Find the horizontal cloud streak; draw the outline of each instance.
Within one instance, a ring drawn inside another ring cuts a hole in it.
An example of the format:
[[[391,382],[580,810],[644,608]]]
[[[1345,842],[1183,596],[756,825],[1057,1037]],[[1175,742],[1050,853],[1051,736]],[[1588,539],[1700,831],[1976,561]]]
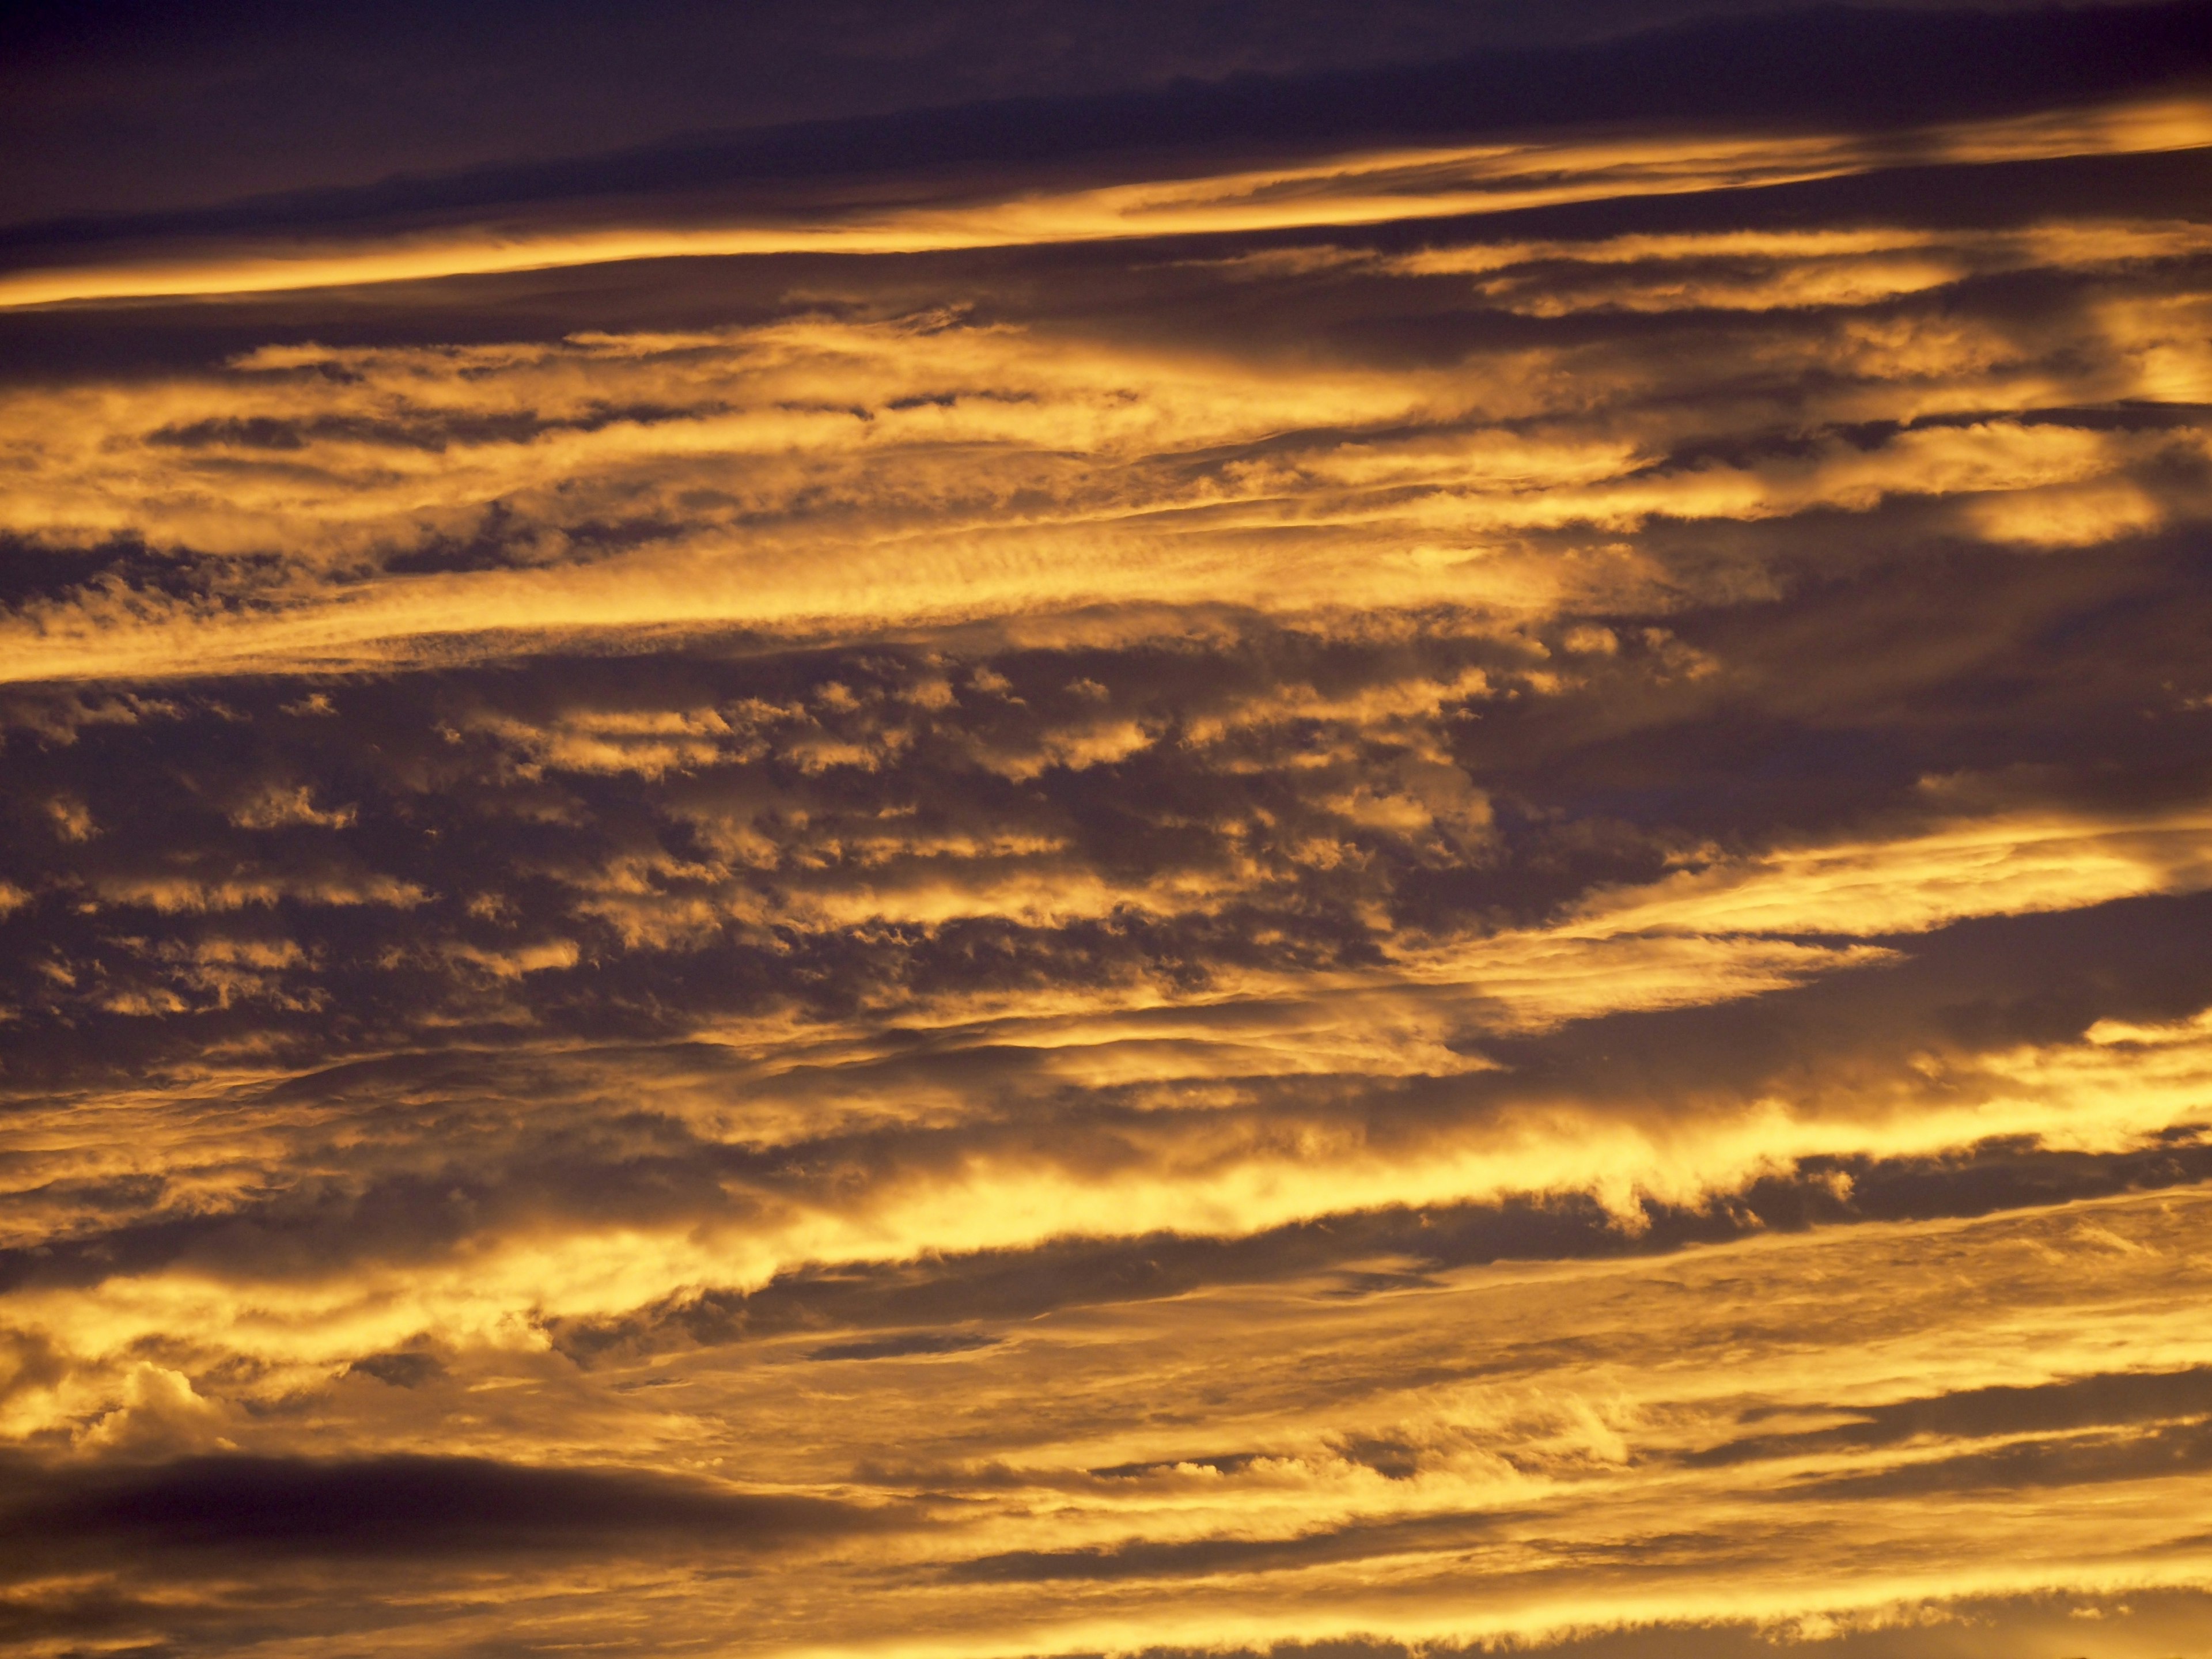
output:
[[[386,238],[374,251],[327,247],[268,253],[250,247],[218,260],[148,260],[134,265],[21,270],[0,276],[0,307],[27,307],[129,298],[255,294],[676,258],[793,254],[887,255],[1127,239],[1243,234],[1460,217],[1561,204],[1697,192],[1829,178],[1870,169],[1895,156],[1958,164],[2188,150],[2212,143],[2212,107],[2194,97],[1927,130],[1869,148],[1846,137],[1739,137],[1385,151],[1201,179],[1132,181],[1057,194],[1033,191],[1008,201],[820,214],[800,222],[674,227],[631,226],[548,233],[504,224],[459,237],[430,232]]]

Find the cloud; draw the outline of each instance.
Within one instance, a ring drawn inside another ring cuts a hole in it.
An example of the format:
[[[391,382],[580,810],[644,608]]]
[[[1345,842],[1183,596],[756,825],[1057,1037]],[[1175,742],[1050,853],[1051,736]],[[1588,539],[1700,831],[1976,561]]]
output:
[[[1704,17],[1643,6],[1540,21],[1413,3],[1381,9],[1324,62],[1318,12],[1203,9],[1098,40],[1051,9],[698,20],[701,59],[766,29],[794,82],[773,112],[838,117],[562,162],[691,120],[687,63],[662,109],[548,106],[495,167],[480,126],[411,127],[415,175],[270,157],[331,191],[219,204],[240,173],[183,174],[293,105],[211,94],[131,191],[145,212],[9,231],[4,283],[70,268],[138,297],[0,308],[0,1430],[4,1639],[75,1648],[983,1653],[1746,1653],[1778,1639],[1854,1655],[2080,1648],[2166,1659],[2201,1616],[2205,1179],[2212,1174],[2208,313],[2199,6]],[[681,29],[553,11],[534,30],[619,58]],[[280,22],[240,63],[321,62],[351,24]],[[204,87],[222,17],[169,18],[179,86]],[[270,258],[325,286],[163,297]],[[510,22],[471,17],[423,73],[451,74]],[[385,46],[328,80],[333,137]],[[84,152],[84,208],[126,199]],[[48,42],[56,99],[93,75]],[[134,64],[154,21],[83,60]]]
[[[825,1346],[812,1351],[809,1357],[817,1361],[863,1360],[967,1352],[994,1345],[997,1339],[978,1334],[951,1333],[915,1333],[908,1334]]]
[[[727,1492],[704,1482],[624,1471],[517,1467],[483,1460],[406,1456],[338,1463],[218,1456],[79,1477],[29,1472],[0,1522],[19,1549],[36,1557],[120,1550],[344,1557],[562,1551],[592,1546],[662,1547],[677,1539],[697,1547],[773,1552],[882,1527],[886,1515],[823,1499]]]
[[[2175,1372],[2126,1372],[2099,1375],[2036,1388],[1996,1387],[1863,1409],[1853,1421],[1837,1428],[1738,1441],[1694,1456],[1695,1462],[1724,1463],[1753,1457],[1802,1455],[1843,1447],[1892,1445],[1924,1437],[1999,1437],[2200,1417],[2211,1379],[2195,1369]],[[2031,1462],[2046,1449],[2030,1443],[2022,1452]]]
[[[1413,66],[1345,71],[1340,41],[1322,56],[1338,72],[1300,80],[1253,77],[1060,101],[1026,100],[690,139],[608,155],[485,168],[434,179],[393,179],[364,189],[247,201],[210,210],[50,222],[17,235],[33,258],[82,245],[175,237],[189,245],[244,229],[380,229],[389,246],[361,276],[423,270],[422,251],[394,252],[425,224],[508,210],[645,203],[678,189],[733,191],[790,228],[741,246],[759,252],[820,233],[821,221],[851,205],[828,191],[791,193],[792,185],[856,175],[882,189],[883,155],[899,155],[918,177],[960,177],[971,196],[1010,170],[1033,198],[1054,173],[1129,151],[1269,145],[1294,154],[1471,132],[1509,136],[1594,122],[1636,120],[1647,129],[1719,122],[1759,131],[1838,117],[1875,130],[1961,115],[2009,115],[2014,130],[2035,118],[2019,112],[2172,86],[2203,65],[2190,4],[2069,15],[2060,11],[2001,21],[1972,13],[1777,16],[1708,21],[1642,38],[1512,51],[1438,64],[1439,43],[1494,32],[1495,15],[1413,22],[1416,47],[1382,46],[1376,57],[1406,57]],[[954,73],[972,82],[974,61],[1005,60],[1006,30]],[[660,107],[681,71],[665,67],[654,78]],[[1157,82],[1139,48],[1126,79]],[[457,270],[450,246],[429,255],[428,270]],[[1249,44],[1224,63],[1212,49],[1213,70],[1250,64]],[[1269,35],[1313,36],[1274,14]],[[599,256],[640,251],[634,229]],[[549,112],[534,107],[508,131],[545,124]],[[1970,82],[1939,66],[1975,63],[1983,72]],[[540,247],[520,259],[553,264],[559,255]],[[1139,31],[1153,46],[1182,29]],[[982,21],[969,15],[945,26],[963,34]],[[301,281],[295,246],[291,271],[264,280]],[[377,54],[359,46],[349,56],[356,64]],[[783,26],[786,46],[808,33]],[[560,253],[585,255],[574,236]]]
[[[1478,1515],[1423,1517],[1419,1520],[1280,1539],[1212,1538],[1168,1544],[1134,1540],[1111,1547],[1058,1552],[1012,1552],[961,1563],[951,1571],[956,1581],[1013,1582],[1135,1578],[1155,1581],[1224,1573],[1289,1571],[1330,1560],[1358,1559],[1422,1545],[1465,1541],[1494,1522],[1494,1516]]]

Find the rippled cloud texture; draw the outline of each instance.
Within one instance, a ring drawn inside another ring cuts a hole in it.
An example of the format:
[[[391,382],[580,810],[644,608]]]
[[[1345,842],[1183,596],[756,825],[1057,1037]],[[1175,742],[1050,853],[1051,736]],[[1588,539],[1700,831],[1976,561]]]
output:
[[[28,1654],[1588,1655],[2167,1658],[2212,1640],[2212,9],[2194,3],[2051,12],[1589,10],[1580,29],[1404,5],[1357,25],[1286,7],[1263,36],[1223,13],[1076,52],[1091,19],[980,6],[866,53],[824,43],[878,16],[759,13],[803,124],[708,135],[685,81],[658,131],[605,108],[520,125],[506,161],[455,124],[441,170],[277,178],[210,115],[169,187],[40,165],[0,261],[0,1644]],[[56,106],[92,71],[39,35]],[[661,14],[607,72],[683,38]],[[564,161],[578,137],[653,143]]]

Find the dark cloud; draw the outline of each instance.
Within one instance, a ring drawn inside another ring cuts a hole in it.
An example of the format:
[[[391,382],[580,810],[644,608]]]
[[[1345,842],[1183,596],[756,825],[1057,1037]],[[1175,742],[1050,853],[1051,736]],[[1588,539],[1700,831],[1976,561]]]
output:
[[[2199,1424],[2167,1425],[2129,1434],[2027,1440],[1999,1448],[1906,1462],[1885,1469],[1806,1480],[1778,1495],[1785,1498],[1856,1500],[2002,1493],[2191,1475],[2212,1462],[2212,1431]]]
[[[1759,1458],[1796,1456],[1855,1448],[1889,1446],[1920,1438],[1950,1439],[2021,1436],[2201,1417],[2212,1410],[2212,1372],[2197,1368],[2184,1370],[2107,1373],[2034,1388],[2002,1386],[1900,1401],[1853,1410],[1854,1421],[1834,1428],[1777,1436],[1754,1436],[1691,1455],[1692,1464],[1719,1465]],[[2048,1446],[2022,1455],[2031,1461],[2048,1455]],[[2166,1449],[2176,1455],[2186,1455],[2179,1444]]]
[[[1001,3],[944,7],[928,16],[863,0],[834,6],[769,4],[730,12],[678,3],[637,6],[616,17],[588,6],[477,5],[463,17],[429,5],[395,5],[374,28],[337,13],[307,15],[247,3],[177,11],[125,3],[92,12],[35,3],[9,10],[18,131],[40,141],[38,168],[17,184],[13,217],[94,202],[157,207],[264,189],[575,153],[680,132],[868,113],[1024,94],[1061,97],[1246,71],[1299,72],[1355,62],[1416,61],[1494,40],[1597,36],[1712,8],[1617,0],[1539,17],[1513,7],[1397,3],[1369,8],[1353,36],[1335,4],[1150,6],[1140,15]],[[199,118],[169,136],[191,142],[190,166],[133,184],[117,175],[123,143],[188,112]],[[238,107],[222,121],[205,118],[210,95],[228,95]]]
[[[1486,1530],[1512,1519],[1508,1514],[1472,1513],[1427,1516],[1284,1538],[1208,1538],[1169,1543],[1136,1539],[1114,1545],[1054,1552],[1021,1551],[972,1559],[947,1570],[953,1582],[1032,1583],[1066,1580],[1176,1579],[1231,1572],[1282,1571],[1401,1551],[1446,1549],[1474,1542]]]
[[[750,8],[726,17],[676,4],[640,8],[618,21],[584,9],[475,8],[465,20],[430,7],[399,6],[374,30],[244,6],[215,8],[189,22],[127,6],[96,18],[40,7],[12,76],[18,146],[36,161],[13,190],[9,217],[51,219],[83,206],[171,207],[251,191],[401,174],[337,197],[297,194],[239,207],[139,217],[99,234],[339,224],[380,213],[449,212],[537,201],[866,171],[984,163],[994,170],[1103,151],[1233,141],[1315,143],[1601,120],[1917,121],[2110,95],[2204,71],[2203,8],[2194,4],[2014,12],[1770,9],[1626,0],[1534,14],[1514,8],[1401,3],[1365,9],[1352,30],[1335,5],[1146,7],[1143,19],[984,3],[945,9],[925,24],[874,5]],[[227,119],[185,122],[180,137],[198,164],[134,180],[120,166],[119,136],[182,118],[176,100],[216,94],[235,101]],[[672,137],[811,116],[848,118],[703,140]],[[642,138],[660,143],[587,160],[593,149]],[[1676,25],[1656,35],[1605,40],[1652,23]]]
[[[348,1373],[364,1375],[396,1388],[415,1389],[443,1376],[446,1369],[435,1355],[419,1352],[400,1352],[367,1356],[350,1364]]]
[[[903,1515],[817,1498],[733,1492],[696,1481],[620,1469],[528,1468],[472,1458],[404,1456],[327,1463],[220,1455],[142,1468],[19,1472],[0,1523],[17,1561],[67,1553],[171,1551],[333,1558],[683,1548],[770,1552],[902,1525]]]

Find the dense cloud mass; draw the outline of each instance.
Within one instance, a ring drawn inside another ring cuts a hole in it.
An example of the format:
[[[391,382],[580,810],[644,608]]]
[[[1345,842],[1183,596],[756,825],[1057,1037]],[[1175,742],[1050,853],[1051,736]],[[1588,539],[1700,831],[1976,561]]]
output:
[[[0,1644],[29,1654],[848,1654],[1392,1659],[1522,1650],[1570,1659],[2212,1655],[2212,9],[1707,10],[1625,2],[1538,24],[1500,9],[1388,6],[1354,46],[1329,8],[1186,8],[1148,36],[1053,6],[966,5],[896,31],[868,6],[524,22],[487,6],[419,81],[344,24],[30,16],[12,129],[42,136],[0,248]],[[166,39],[186,86],[264,87],[352,52],[354,104],[287,151],[301,106],[272,91],[128,179],[76,125],[147,82]],[[743,59],[750,104],[714,103],[708,70]],[[380,127],[377,88],[444,121]]]

